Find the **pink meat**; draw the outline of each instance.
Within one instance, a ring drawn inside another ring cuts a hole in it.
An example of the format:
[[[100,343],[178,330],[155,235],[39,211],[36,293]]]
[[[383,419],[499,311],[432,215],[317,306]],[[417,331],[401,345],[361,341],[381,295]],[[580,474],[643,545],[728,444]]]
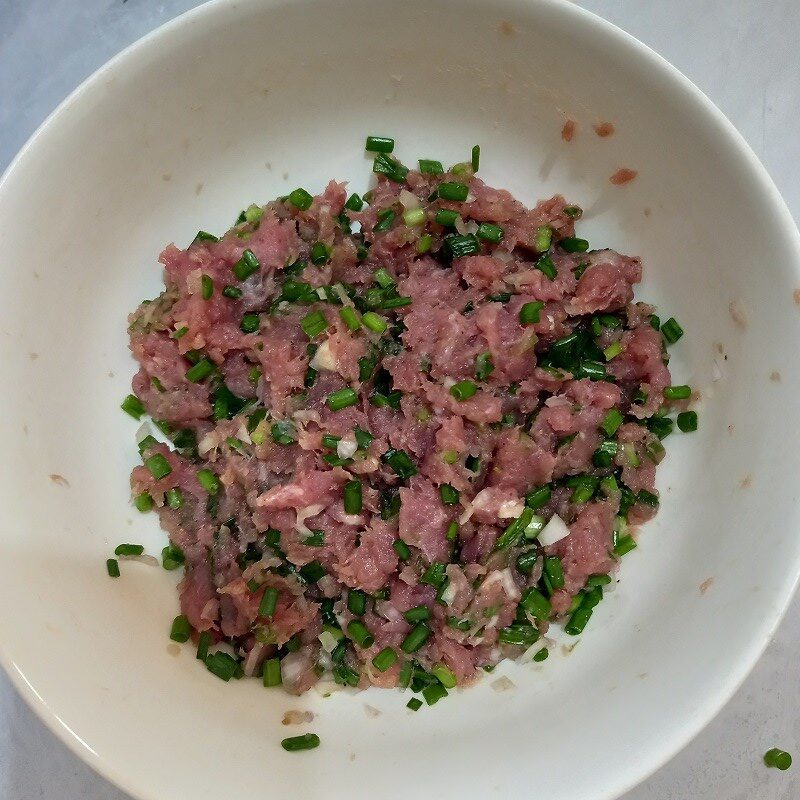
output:
[[[436,487],[422,477],[413,477],[409,486],[400,489],[401,502],[399,524],[400,536],[408,545],[419,548],[426,559],[430,562],[446,562],[449,558],[450,546],[446,538],[447,529],[453,515],[445,509]]]

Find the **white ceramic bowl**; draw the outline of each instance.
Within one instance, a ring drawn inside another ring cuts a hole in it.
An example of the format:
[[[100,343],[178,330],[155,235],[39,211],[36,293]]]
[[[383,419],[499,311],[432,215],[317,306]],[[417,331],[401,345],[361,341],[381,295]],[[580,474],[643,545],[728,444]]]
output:
[[[89,764],[137,797],[151,800],[224,797],[488,797],[584,800],[614,797],[646,776],[698,732],[733,692],[765,645],[792,593],[800,562],[797,500],[800,312],[792,295],[800,280],[797,230],[770,180],[739,135],[708,100],[676,71],[629,35],[563,1],[404,0],[221,0],[195,10],[147,37],[96,73],[53,114],[19,155],[0,185],[0,241],[3,247],[0,337],[3,391],[0,474],[0,639],[5,667],[34,709]],[[157,553],[164,542],[155,520],[130,508],[128,488],[136,425],[118,409],[134,367],[127,351],[126,313],[162,283],[155,258],[166,241],[188,242],[197,229],[224,230],[242,207],[302,185],[318,191],[332,175],[364,189],[370,171],[361,147],[366,133],[394,135],[400,156],[462,160],[476,141],[483,145],[481,176],[529,201],[561,191],[587,210],[580,229],[592,242],[643,255],[647,274],[639,295],[678,317],[688,333],[673,350],[673,374],[704,392],[699,433],[672,437],[660,478],[664,507],[623,564],[621,586],[600,606],[575,651],[534,666],[505,668],[518,688],[498,695],[488,682],[412,715],[400,694],[386,692],[293,699],[249,681],[225,685],[199,666],[192,648],[169,645],[166,632],[176,608],[175,575],[132,563],[117,582],[106,578],[104,560],[119,541],[141,541]],[[312,708],[323,745],[313,753],[287,754],[278,747],[286,708]],[[608,178],[621,165],[640,171],[633,184],[615,188]],[[605,119],[616,123],[616,136],[600,140],[589,126]],[[564,119],[578,120],[578,135],[570,145],[559,138]],[[383,713],[370,719],[365,702]]]

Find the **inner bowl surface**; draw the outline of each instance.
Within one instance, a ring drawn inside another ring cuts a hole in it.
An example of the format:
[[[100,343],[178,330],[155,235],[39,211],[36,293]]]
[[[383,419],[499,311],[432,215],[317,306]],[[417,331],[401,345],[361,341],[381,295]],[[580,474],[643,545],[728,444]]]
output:
[[[39,714],[90,764],[139,798],[213,798],[225,792],[397,798],[422,789],[426,797],[542,797],[565,800],[614,797],[649,773],[693,736],[732,693],[769,639],[794,587],[800,561],[796,480],[800,459],[790,421],[798,412],[798,237],[788,212],[750,150],[718,111],[677,72],[628,35],[564,2],[408,0],[400,5],[380,0],[217,0],[162,28],[111,62],[65,102],[28,144],[0,184],[0,236],[5,253],[0,311],[0,358],[4,366],[0,523],[0,632],[5,666]],[[371,164],[361,150],[366,133],[392,135],[401,159],[464,160],[475,142],[482,144],[481,178],[531,203],[558,191],[586,209],[579,231],[594,244],[644,256],[645,279],[638,294],[679,319],[688,334],[672,350],[673,377],[702,391],[699,433],[672,437],[660,474],[662,509],[623,564],[619,588],[599,607],[578,646],[537,665],[506,665],[480,685],[414,715],[398,693],[288,697],[249,681],[226,685],[199,667],[192,648],[170,645],[166,635],[177,605],[174,574],[130,563],[119,581],[105,578],[104,561],[120,541],[142,542],[155,554],[165,543],[154,516],[140,516],[129,504],[128,473],[135,462],[134,423],[118,409],[133,372],[125,328],[127,312],[162,285],[156,256],[171,239],[184,246],[198,229],[224,231],[242,208],[302,186],[318,192],[332,176],[366,189]],[[311,708],[323,746],[302,756],[283,753],[278,740],[301,730],[280,725],[287,708]],[[620,188],[608,182],[619,166],[639,170],[638,179]],[[490,685],[498,673],[510,675],[517,689],[497,694]],[[567,117],[579,123],[575,141],[565,144],[559,133]],[[616,135],[601,140],[590,125],[615,122]]]

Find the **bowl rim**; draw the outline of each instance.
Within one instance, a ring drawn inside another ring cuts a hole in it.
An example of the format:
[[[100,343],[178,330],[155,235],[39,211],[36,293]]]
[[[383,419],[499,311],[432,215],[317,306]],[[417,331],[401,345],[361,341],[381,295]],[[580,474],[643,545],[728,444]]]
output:
[[[601,16],[568,0],[512,0],[520,5],[543,6],[592,26],[612,43],[643,59],[668,82],[735,147],[737,153],[770,202],[776,219],[800,265],[800,231],[785,201],[767,170],[744,137],[712,100],[691,80],[665,58],[634,36]],[[711,722],[739,689],[762,655],[784,617],[800,582],[800,563],[799,559],[787,573],[782,585],[775,591],[774,614],[764,617],[761,626],[755,630],[738,661],[731,663],[726,674],[707,695],[705,701],[663,741],[663,747],[650,758],[627,770],[623,779],[595,800],[615,800],[634,788],[669,762]],[[0,176],[0,196],[13,174],[49,127],[120,65],[155,47],[178,31],[221,13],[229,6],[257,6],[265,12],[279,7],[288,0],[207,0],[162,24],[128,45],[90,74],[51,111],[22,146]],[[69,750],[102,777],[137,800],[162,800],[159,796],[150,792],[134,774],[124,774],[105,760],[65,722],[40,694],[0,641],[0,664],[17,692],[38,718]],[[311,4],[317,0],[292,0]]]

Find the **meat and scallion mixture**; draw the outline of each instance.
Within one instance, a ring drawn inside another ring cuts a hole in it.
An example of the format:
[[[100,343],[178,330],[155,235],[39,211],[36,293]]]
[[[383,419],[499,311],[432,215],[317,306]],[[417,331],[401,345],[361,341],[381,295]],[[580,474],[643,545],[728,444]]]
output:
[[[196,642],[198,659],[219,679],[254,677],[298,695],[316,684],[410,689],[431,706],[455,687],[468,686],[504,659],[546,659],[549,627],[556,624],[570,636],[582,633],[624,555],[636,547],[635,530],[657,512],[656,468],[674,424],[687,433],[698,426],[689,386],[671,384],[668,350],[684,333],[674,318],[661,323],[652,306],[633,300],[643,270],[638,258],[592,247],[575,233],[582,209],[557,195],[528,209],[506,191],[485,185],[478,177],[479,153],[446,171],[439,161],[421,159],[413,170],[394,157],[392,139],[369,137],[377,183],[361,197],[333,181],[316,197],[301,187],[263,206],[250,205],[222,237],[200,231],[185,250],[170,244],[162,254],[165,289],[130,315],[130,347],[139,367],[124,410],[153,420],[138,433],[142,464],[131,473],[135,507],[155,511],[170,539],[162,554],[163,568],[184,570],[172,639]],[[316,746],[314,735],[288,740],[287,750]],[[116,555],[140,558],[142,545],[124,544]],[[119,560],[109,559],[109,574],[119,576]]]

